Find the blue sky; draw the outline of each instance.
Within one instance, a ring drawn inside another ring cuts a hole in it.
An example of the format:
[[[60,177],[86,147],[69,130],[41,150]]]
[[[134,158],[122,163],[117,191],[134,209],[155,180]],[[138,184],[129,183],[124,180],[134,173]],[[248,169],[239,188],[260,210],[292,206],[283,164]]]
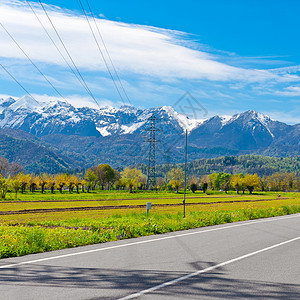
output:
[[[300,123],[299,99],[300,95],[300,52],[298,14],[300,7],[300,1],[203,1],[199,0],[175,1],[101,1],[89,0],[106,44],[123,85],[132,104],[139,107],[146,107],[172,105],[188,90],[208,111],[208,115],[229,115],[251,109],[267,114],[276,119],[293,124]],[[82,87],[58,54],[25,1],[10,1],[2,0],[0,4],[0,21],[58,90],[71,103],[78,106],[86,105],[93,106],[95,102]],[[77,0],[67,1],[59,1],[45,0],[46,8],[94,96],[100,105],[108,105],[119,106],[123,103],[112,82],[81,11]],[[39,100],[49,100],[60,98],[57,94],[32,66],[0,26],[0,62]],[[25,93],[4,71],[0,69],[0,94],[4,97],[9,96],[20,97]],[[61,50],[64,51],[36,0],[30,2],[32,6]],[[117,84],[125,102],[128,102],[118,82]],[[100,40],[97,36],[101,49],[104,50]],[[114,77],[113,68],[109,65]]]

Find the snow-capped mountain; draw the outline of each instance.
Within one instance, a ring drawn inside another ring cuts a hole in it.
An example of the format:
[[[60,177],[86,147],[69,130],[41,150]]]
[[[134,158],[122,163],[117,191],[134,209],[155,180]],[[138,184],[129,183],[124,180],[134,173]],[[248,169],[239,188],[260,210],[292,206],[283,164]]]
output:
[[[191,139],[196,146],[203,147],[209,147],[212,143],[216,147],[223,147],[225,146],[231,149],[246,150],[253,150],[267,147],[275,140],[280,137],[293,127],[273,120],[266,115],[251,110],[240,114],[236,114],[230,117],[222,117],[216,116],[207,120],[198,126],[191,134]]]
[[[280,156],[298,155],[300,151],[300,125],[289,125],[276,121],[265,115],[251,110],[231,116],[215,116],[205,120],[193,120],[177,112],[171,107],[167,106],[145,109],[140,109],[132,106],[91,108],[86,107],[77,108],[65,102],[57,101],[42,103],[37,102],[28,95],[19,99],[0,99],[0,134],[17,139],[28,140],[28,133],[37,140],[29,139],[33,143],[38,144],[37,150],[41,146],[51,149],[57,157],[50,156],[53,161],[62,161],[73,166],[77,163],[82,167],[88,167],[100,161],[109,163],[115,166],[124,166],[133,161],[146,163],[148,154],[147,133],[150,125],[148,119],[154,114],[157,120],[157,138],[159,142],[157,146],[157,163],[164,163],[169,156],[169,162],[178,162],[182,160],[184,145],[184,133],[187,128],[189,132],[189,159],[214,157],[222,155],[255,154],[263,154]],[[10,160],[14,160],[15,152],[10,154]],[[7,148],[7,137],[3,149]],[[1,155],[1,138],[0,140],[0,157]],[[20,143],[14,140],[14,144]],[[24,146],[22,152],[26,151]]]
[[[154,113],[159,119],[167,124],[183,129],[187,128],[191,130],[200,123],[176,112],[172,107],[164,106],[160,108],[154,108],[142,110],[131,106],[122,106],[121,108],[103,107],[99,109],[95,109],[86,107],[80,108],[76,108],[65,102],[59,101],[55,101],[48,103],[40,103],[28,96],[25,96],[17,100],[11,98],[4,100],[0,100],[0,128],[11,128],[20,129],[38,136],[44,136],[49,134],[62,133],[72,135],[70,134],[85,136],[108,136],[118,134],[131,134],[137,131],[144,126],[147,119]]]

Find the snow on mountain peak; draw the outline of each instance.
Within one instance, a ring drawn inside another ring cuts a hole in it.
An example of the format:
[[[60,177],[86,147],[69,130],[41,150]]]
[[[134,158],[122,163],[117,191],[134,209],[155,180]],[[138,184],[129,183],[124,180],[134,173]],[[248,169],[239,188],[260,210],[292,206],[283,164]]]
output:
[[[44,110],[50,110],[53,114],[54,110],[56,113],[61,113],[62,111],[67,112],[69,110],[74,110],[75,108],[70,104],[64,101],[56,100],[54,101],[49,102],[44,106]]]
[[[15,111],[22,109],[20,110],[25,110],[26,112],[30,111],[31,112],[37,111],[38,109],[42,107],[42,103],[39,102],[32,98],[32,97],[25,95],[17,100],[12,104],[8,107],[12,110]]]
[[[185,115],[179,113],[175,111],[173,107],[169,106],[164,106],[160,109],[163,110],[167,113],[169,117],[174,118],[179,124],[182,129],[185,130],[191,131],[198,126],[204,122],[206,120],[195,119],[191,119]]]
[[[9,97],[5,99],[4,98],[0,98],[0,106],[4,105],[2,104],[6,104],[10,103],[11,104],[15,102],[16,100],[11,97]]]
[[[270,121],[271,120],[269,116],[258,112],[256,113],[257,117],[257,118],[260,122],[265,123]]]
[[[267,130],[274,139],[274,135],[271,131],[268,125],[272,121],[269,116],[266,115],[255,111],[254,110],[250,110],[246,112],[241,114],[236,114],[232,116],[221,116],[222,127],[226,125],[228,125],[241,117],[246,118],[247,121],[248,119],[248,123],[251,120],[255,120],[262,124]],[[255,129],[255,125],[254,124],[253,130]]]
[[[4,109],[5,109],[11,105],[16,102],[16,100],[10,97],[6,99],[1,98],[0,101],[0,113],[2,113]]]
[[[256,116],[255,116],[258,121],[265,127],[273,138],[275,137],[273,133],[271,131],[268,125],[269,125],[269,122],[272,121],[269,116],[265,115],[261,113],[256,112]]]
[[[132,105],[122,105],[119,110],[123,112],[130,113],[136,113],[138,110],[139,109]]]
[[[103,136],[118,134],[121,135],[131,134],[141,129],[145,124],[148,118],[154,114],[163,121],[162,126],[166,123],[177,128],[180,127],[183,131],[187,129],[189,133],[209,119],[193,119],[183,114],[178,113],[173,107],[169,106],[142,109],[129,105],[125,105],[118,108],[109,106],[98,108],[89,108],[87,107],[77,108],[69,103],[57,100],[49,102],[39,102],[29,96],[24,96],[17,100],[10,98],[4,100],[0,98],[0,127],[21,128],[42,134],[45,128],[53,128],[51,132],[60,131],[63,126],[76,126],[80,124],[79,129],[83,126],[96,129]],[[210,119],[216,119],[219,124],[220,121],[223,127],[229,125],[236,121],[246,127],[252,128],[253,132],[262,126],[266,129],[273,138],[274,135],[269,128],[273,128],[273,122],[270,117],[252,110],[243,113],[232,115],[216,116]],[[257,126],[259,122],[261,126]]]
[[[222,115],[224,116],[220,116],[222,125],[223,126],[227,124],[229,124],[227,123],[231,120],[232,116],[226,115]]]

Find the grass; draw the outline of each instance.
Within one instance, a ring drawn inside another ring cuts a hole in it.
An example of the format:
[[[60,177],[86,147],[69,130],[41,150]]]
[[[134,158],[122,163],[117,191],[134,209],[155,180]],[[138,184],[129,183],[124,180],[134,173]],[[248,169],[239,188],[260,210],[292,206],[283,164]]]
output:
[[[6,196],[6,200],[0,200],[0,203],[4,201],[32,201],[32,200],[36,201],[59,200],[59,201],[82,200],[94,200],[133,199],[137,199],[141,198],[145,199],[154,198],[174,198],[174,199],[183,197],[183,190],[178,193],[165,191],[137,191],[133,193],[129,193],[126,190],[122,191],[109,191],[103,190],[92,191],[89,193],[84,193],[80,192],[78,195],[76,192],[70,193],[65,190],[60,194],[56,189],[54,194],[52,194],[47,189],[43,195],[39,190],[33,193],[27,191],[24,193],[18,193],[17,199],[15,199],[15,193],[10,192]],[[206,195],[201,192],[192,193],[191,191],[187,191],[187,196],[192,197],[225,197],[239,196],[233,191],[226,193],[228,194],[213,191],[209,191]],[[275,192],[271,192],[269,193],[255,193],[255,195],[272,196],[279,194]],[[242,196],[248,196],[246,194]]]
[[[300,212],[300,195],[296,193],[281,193],[281,198],[278,198],[278,193],[263,193],[251,195],[241,195],[237,197],[234,193],[227,195],[218,193],[208,196],[201,193],[188,193],[186,202],[206,202],[211,204],[203,205],[187,205],[187,218],[182,219],[182,206],[173,206],[153,207],[149,215],[145,215],[145,208],[106,210],[92,210],[22,214],[18,215],[0,215],[0,258],[4,258],[85,245],[141,236],[168,232],[232,222],[290,214]],[[21,195],[18,203],[0,203],[0,211],[40,208],[75,207],[125,204],[129,205],[144,204],[151,198],[151,203],[182,203],[182,194],[164,192],[160,193],[150,192],[132,194],[112,191],[100,191],[99,193],[83,194],[55,194],[56,202],[24,202],[22,201],[50,200],[51,194],[42,195],[38,193]],[[265,201],[256,202],[230,202],[230,201],[253,200],[264,199]],[[101,199],[106,201],[88,201],[83,198],[91,200],[91,195],[96,199]],[[121,198],[125,199],[128,195],[128,200],[117,200]],[[221,200],[223,203],[213,203]],[[196,196],[201,198],[191,198]],[[71,200],[81,200],[75,202]]]
[[[112,190],[112,191],[103,190],[92,191],[89,193],[84,193],[80,192],[78,195],[76,192],[70,193],[66,190],[61,193],[55,189],[55,194],[51,194],[47,189],[43,195],[39,190],[33,193],[27,191],[23,194],[19,192],[17,196],[17,200],[22,201],[29,201],[33,199],[38,200],[87,200],[116,199],[125,198],[123,199],[140,198],[140,197],[147,198],[154,198],[169,197],[174,198],[179,197],[180,193],[169,192],[163,191],[164,192],[148,191],[137,191],[133,193],[129,193],[125,190],[117,191]],[[15,193],[8,193],[5,200],[11,201],[15,200]]]

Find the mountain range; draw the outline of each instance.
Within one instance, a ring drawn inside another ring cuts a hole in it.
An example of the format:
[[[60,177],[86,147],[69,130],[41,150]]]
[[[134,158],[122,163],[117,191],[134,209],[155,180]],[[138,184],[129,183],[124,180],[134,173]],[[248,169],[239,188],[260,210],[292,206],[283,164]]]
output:
[[[10,161],[17,162],[25,166],[26,170],[32,172],[56,172],[71,169],[84,169],[99,163],[108,163],[115,167],[120,167],[141,163],[148,163],[150,118],[153,114],[156,119],[156,157],[157,163],[177,163],[183,160],[185,129],[189,132],[188,140],[189,144],[188,151],[189,160],[201,158],[210,158],[225,155],[257,154],[273,156],[294,156],[300,154],[300,124],[290,125],[272,119],[268,116],[252,110],[230,116],[216,116],[203,120],[190,119],[186,116],[176,112],[173,107],[167,106],[145,109],[140,109],[132,106],[91,108],[87,107],[77,108],[68,103],[60,101],[44,102],[38,102],[29,96],[25,96],[19,99],[8,98],[0,100],[0,156],[6,157]]]

